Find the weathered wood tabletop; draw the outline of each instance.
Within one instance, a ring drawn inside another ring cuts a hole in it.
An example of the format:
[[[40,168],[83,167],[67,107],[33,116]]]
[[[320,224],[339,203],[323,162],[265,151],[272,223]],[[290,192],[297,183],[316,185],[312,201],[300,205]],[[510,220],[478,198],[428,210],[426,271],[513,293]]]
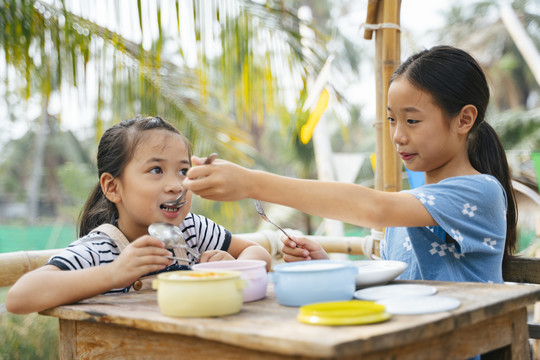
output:
[[[268,359],[288,357],[302,358],[423,359],[459,359],[501,348],[495,358],[528,359],[527,306],[540,300],[540,287],[531,285],[431,282],[410,282],[436,286],[439,294],[458,298],[462,304],[455,310],[416,316],[394,315],[388,321],[377,324],[338,327],[301,324],[296,318],[299,308],[278,305],[270,283],[267,297],[263,300],[244,304],[240,312],[234,315],[212,318],[175,318],[160,314],[155,291],[150,291],[95,297],[76,304],[60,306],[40,313],[60,318],[61,358],[151,358],[155,359],[174,358],[247,358]]]

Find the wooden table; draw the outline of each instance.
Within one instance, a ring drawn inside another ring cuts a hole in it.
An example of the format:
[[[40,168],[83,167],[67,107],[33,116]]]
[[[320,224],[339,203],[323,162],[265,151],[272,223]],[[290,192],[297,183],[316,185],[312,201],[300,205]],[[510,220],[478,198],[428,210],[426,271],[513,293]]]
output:
[[[62,359],[180,359],[278,359],[287,358],[415,359],[461,359],[498,349],[491,357],[498,359],[528,359],[527,306],[540,300],[540,287],[532,285],[515,285],[439,282],[411,282],[435,286],[440,294],[457,298],[463,303],[460,307],[452,311],[413,316],[395,315],[385,323],[338,327],[307,325],[295,320],[299,308],[280,306],[276,300],[270,283],[267,299],[244,304],[240,313],[218,318],[175,318],[163,316],[159,310],[154,291],[95,297],[76,304],[61,306],[41,312],[40,314],[58,317],[60,321],[60,353]]]

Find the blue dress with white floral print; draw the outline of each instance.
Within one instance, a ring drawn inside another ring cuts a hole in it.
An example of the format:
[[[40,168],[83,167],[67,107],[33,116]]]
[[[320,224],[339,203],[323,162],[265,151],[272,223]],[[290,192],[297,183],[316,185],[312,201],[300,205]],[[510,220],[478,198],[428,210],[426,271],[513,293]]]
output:
[[[449,178],[435,184],[424,185],[415,189],[404,191],[414,195],[424,205],[438,225],[425,227],[389,227],[381,244],[381,258],[389,260],[398,260],[408,263],[408,268],[398,279],[487,282],[492,283],[502,283],[502,261],[506,236],[506,219],[507,199],[504,189],[496,179],[489,175],[472,175]]]

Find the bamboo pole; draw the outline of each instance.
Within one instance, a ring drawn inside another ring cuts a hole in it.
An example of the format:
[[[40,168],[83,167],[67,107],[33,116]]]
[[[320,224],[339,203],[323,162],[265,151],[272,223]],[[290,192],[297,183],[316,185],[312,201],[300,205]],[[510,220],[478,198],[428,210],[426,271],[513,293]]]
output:
[[[376,118],[374,124],[376,135],[376,144],[375,155],[376,159],[375,166],[375,189],[380,190],[384,190],[383,171],[383,163],[384,159],[383,152],[383,144],[384,134],[383,130],[385,119],[386,110],[382,106],[385,96],[385,88],[383,85],[382,75],[383,64],[382,37],[376,34],[375,41],[375,52],[376,96]],[[379,23],[382,19],[382,9],[384,0],[380,0],[377,13],[374,14],[374,23]]]
[[[400,34],[397,29],[383,27],[377,35],[381,34],[382,60],[382,74],[381,74],[383,90],[382,102],[379,106],[383,115],[383,125],[382,129],[383,137],[382,141],[383,147],[383,175],[384,191],[401,191],[401,162],[389,135],[389,123],[385,120],[387,116],[388,83],[395,70],[400,65]],[[389,23],[399,25],[400,0],[383,0],[382,12],[382,24]]]
[[[64,249],[52,249],[48,250],[23,251],[0,253],[0,287],[5,287],[13,285],[18,279],[26,273],[42,266],[46,264],[50,257],[62,251]],[[305,236],[311,240],[320,243],[327,253],[338,253],[356,255],[365,255],[369,257],[372,252],[372,244],[371,237],[339,236]],[[261,232],[238,234],[235,235],[247,240],[252,241],[262,246],[271,254],[274,259],[282,258],[281,247],[282,247],[281,238],[282,233],[279,231],[261,231]]]
[[[341,236],[309,236],[301,235],[308,239],[319,243],[327,253],[337,253],[355,255],[363,255],[370,256],[372,252],[371,249],[371,237]],[[236,234],[234,235],[240,237],[243,239],[254,242],[260,245],[264,248],[271,254],[273,258],[278,258],[282,257],[281,249],[283,245],[281,241],[282,232],[278,231],[263,231],[252,233]]]
[[[369,0],[367,9],[366,24],[379,24],[383,26],[376,30],[375,43],[376,103],[376,118],[374,124],[376,135],[375,189],[386,191],[401,191],[401,162],[395,150],[389,134],[389,125],[387,120],[387,102],[389,81],[391,76],[400,63],[400,33],[398,29],[391,27],[385,27],[385,24],[394,24],[399,26],[401,0]],[[378,240],[373,243],[373,253],[379,256]],[[372,39],[372,31],[365,29],[364,39]],[[382,233],[384,229],[376,229]]]
[[[40,267],[47,263],[48,259],[52,256],[60,252],[63,249],[54,249],[50,250],[22,251],[4,253],[0,254],[0,267],[2,270],[0,273],[0,287],[11,286],[25,273]]]
[[[376,83],[376,119],[374,125],[376,133],[376,140],[375,189],[389,191],[401,191],[401,169],[402,165],[390,137],[386,111],[389,79],[400,63],[400,34],[398,29],[382,26],[376,33],[375,42],[376,48],[375,61]],[[365,23],[373,23],[373,19],[378,24],[392,24],[399,25],[399,17],[401,0],[380,0],[374,4],[371,0],[368,4],[368,14]],[[372,14],[375,8],[376,13]]]
[[[376,20],[377,8],[378,8],[379,0],[369,0],[368,3],[367,13],[366,20],[366,24],[375,24]],[[366,29],[364,32],[364,39],[368,40],[372,40],[373,30],[369,29]]]

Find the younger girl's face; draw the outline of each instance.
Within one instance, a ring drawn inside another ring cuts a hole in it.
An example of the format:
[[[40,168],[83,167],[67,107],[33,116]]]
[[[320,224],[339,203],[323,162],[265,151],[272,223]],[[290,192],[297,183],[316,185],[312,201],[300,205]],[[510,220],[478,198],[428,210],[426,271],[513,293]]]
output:
[[[413,171],[436,172],[445,168],[453,162],[463,150],[463,144],[458,139],[457,134],[453,128],[454,120],[447,118],[440,107],[435,104],[430,94],[415,87],[404,77],[400,77],[393,81],[389,88],[387,105],[390,134],[392,140],[399,155],[408,169]]]
[[[165,222],[177,225],[181,223],[190,210],[191,206],[192,195],[189,191],[186,196],[187,203],[179,208],[172,208],[164,206],[165,202],[178,198],[185,190],[181,185],[190,166],[190,162],[187,144],[181,136],[170,131],[159,129],[145,131],[143,137],[136,147],[132,158],[126,166],[121,176],[117,179],[121,198],[120,202],[116,204],[119,212],[119,225],[121,230],[136,238],[147,233],[147,229],[150,224],[156,222]]]

